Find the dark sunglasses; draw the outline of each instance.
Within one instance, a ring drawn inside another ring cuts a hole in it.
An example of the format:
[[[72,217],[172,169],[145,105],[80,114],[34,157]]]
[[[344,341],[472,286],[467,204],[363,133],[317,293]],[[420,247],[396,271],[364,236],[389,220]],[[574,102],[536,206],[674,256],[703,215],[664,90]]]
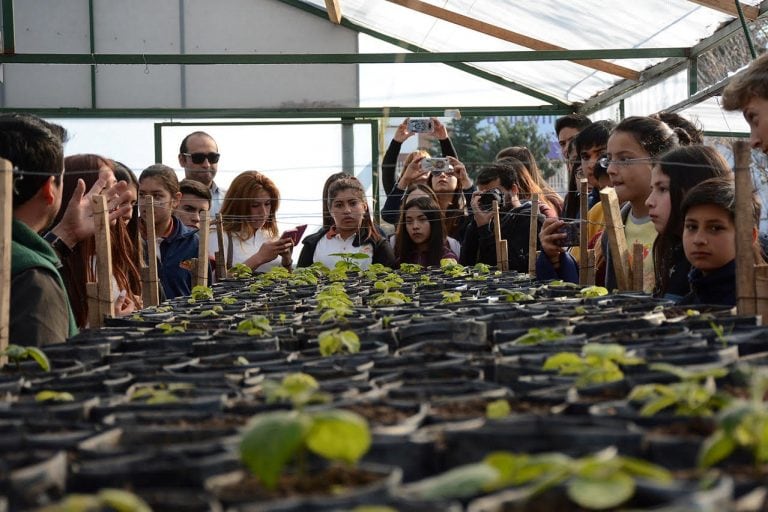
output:
[[[440,176],[445,173],[449,176],[451,176],[454,174],[454,170],[452,168],[448,170],[434,170],[430,171],[430,176],[431,178],[435,178]]]
[[[221,154],[214,152],[208,153],[183,153],[183,155],[190,158],[194,164],[201,164],[207,159],[210,164],[216,164],[219,160]]]

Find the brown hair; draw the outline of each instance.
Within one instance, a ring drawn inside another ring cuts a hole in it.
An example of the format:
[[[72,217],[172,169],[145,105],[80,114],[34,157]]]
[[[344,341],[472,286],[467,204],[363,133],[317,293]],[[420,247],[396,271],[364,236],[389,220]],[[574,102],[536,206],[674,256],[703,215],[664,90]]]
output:
[[[338,194],[345,190],[352,190],[358,193],[358,199],[367,205],[367,201],[364,188],[362,184],[356,177],[351,176],[338,179],[331,184],[328,188],[328,194],[326,201],[330,210],[333,201]],[[381,239],[381,235],[374,225],[370,214],[370,210],[366,208],[362,221],[359,239],[361,243],[367,241],[377,241]]]
[[[334,223],[333,219],[330,213],[328,201],[327,202],[329,186],[339,179],[353,176],[349,173],[342,171],[333,174],[327,178],[324,184],[322,195],[322,208],[323,228],[330,228]]]
[[[722,98],[722,106],[726,111],[743,110],[752,98],[756,97],[764,99],[768,99],[768,54],[763,54],[752,62],[746,70],[742,73],[733,78],[723,91]]]
[[[276,237],[278,233],[276,217],[280,202],[280,193],[273,181],[257,171],[250,170],[239,174],[232,182],[223,202],[221,210],[222,220],[222,226],[225,232],[234,234],[242,240],[247,240],[253,237],[256,231],[250,223],[251,211],[251,205],[248,199],[255,199],[258,192],[263,191],[267,192],[271,200],[271,211],[262,228],[272,237]]]
[[[85,283],[96,281],[96,276],[93,261],[96,251],[95,235],[74,246],[71,256],[63,260],[62,276],[65,281],[68,294],[77,325],[82,328],[86,326],[88,321],[88,303]],[[110,239],[112,250],[112,267],[111,272],[119,288],[127,292],[126,297],[136,304],[137,310],[142,304],[140,275],[135,263],[137,253],[126,226],[118,220],[110,229]],[[114,163],[109,159],[93,154],[80,154],[66,157],[64,161],[65,168],[62,203],[67,204],[72,196],[77,185],[78,179],[83,179],[87,190],[97,181],[100,167],[107,167],[114,171]]]
[[[173,196],[180,192],[179,182],[175,172],[171,167],[161,164],[153,164],[142,171],[141,175],[139,177],[139,184],[146,178],[156,178],[161,181],[165,189]]]
[[[531,179],[524,178],[520,181],[532,181],[538,186],[539,190],[534,192],[541,194],[540,199],[548,204],[559,216],[563,206],[563,200],[560,196],[547,182],[543,177],[539,167],[533,154],[528,147],[522,146],[512,146],[501,150],[494,159],[498,160],[507,157],[511,157],[517,159],[526,167]],[[533,188],[530,192],[534,193]]]

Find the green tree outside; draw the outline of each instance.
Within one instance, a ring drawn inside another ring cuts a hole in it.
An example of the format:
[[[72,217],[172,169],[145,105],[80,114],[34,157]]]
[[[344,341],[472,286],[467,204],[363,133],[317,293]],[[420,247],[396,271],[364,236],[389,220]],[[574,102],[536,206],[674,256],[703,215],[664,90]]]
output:
[[[488,123],[488,118],[480,117],[465,117],[458,120],[453,120],[448,127],[450,136],[461,161],[466,165],[468,173],[474,178],[482,165],[492,162],[496,154],[502,149],[512,146],[527,146],[533,154],[544,178],[548,178],[555,174],[557,169],[548,158],[549,150],[549,140],[538,133],[536,124],[528,120],[522,120],[509,117],[501,117],[493,124]],[[439,145],[436,140],[433,149],[433,154],[439,154]]]

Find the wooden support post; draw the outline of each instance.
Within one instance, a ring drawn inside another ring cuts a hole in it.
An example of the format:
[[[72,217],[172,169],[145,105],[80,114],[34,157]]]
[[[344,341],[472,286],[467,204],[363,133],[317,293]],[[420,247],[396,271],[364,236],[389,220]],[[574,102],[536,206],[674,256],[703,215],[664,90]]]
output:
[[[593,249],[589,249],[586,251],[587,261],[587,280],[585,285],[590,286],[595,285],[595,269],[596,265],[595,250]]]
[[[600,191],[600,196],[603,207],[606,223],[604,235],[609,237],[609,245],[610,253],[619,290],[624,291],[629,290],[631,285],[629,277],[629,257],[625,233],[617,196],[613,187],[607,187]]]
[[[528,273],[532,279],[536,279],[536,265],[537,253],[538,231],[539,198],[539,193],[531,194],[531,205],[530,216],[528,250]]]
[[[97,305],[98,317],[95,324],[90,324],[92,328],[102,327],[106,317],[113,318],[115,313],[112,295],[112,266],[111,243],[109,215],[106,196],[97,195],[92,198],[92,205],[95,227],[96,257],[96,283],[98,304]]]
[[[208,270],[209,266],[208,251],[208,244],[210,223],[207,210],[200,213],[200,227],[198,232],[199,242],[199,248],[197,261],[195,266],[196,286],[208,286]]]
[[[506,243],[502,244],[500,224],[500,218],[498,201],[493,201],[492,208],[493,212],[494,236],[496,245],[497,267],[500,271],[509,271],[508,262],[508,253]]]
[[[223,226],[221,213],[216,214],[216,223],[215,221],[218,245],[218,249],[215,254],[216,264],[216,275],[218,281],[227,277],[227,271],[225,257],[223,235]]]
[[[579,268],[579,285],[587,285],[588,281],[589,266],[588,255],[587,255],[589,239],[589,234],[587,221],[589,208],[588,203],[588,181],[583,178],[579,180],[580,219],[580,225]]]
[[[756,310],[756,314],[760,315],[763,319],[768,319],[768,264],[759,264],[755,266]]]
[[[7,160],[0,158],[0,351],[5,351],[9,345],[10,303],[11,265],[12,237],[13,164]],[[0,369],[5,363],[7,358],[4,356],[0,358]],[[20,339],[19,344],[24,342]]]
[[[632,247],[632,263],[631,267],[632,277],[632,289],[636,291],[643,291],[644,279],[644,266],[643,262],[644,246],[640,243],[634,243]]]
[[[735,141],[733,145],[736,206],[735,216],[736,236],[736,282],[737,310],[739,315],[756,315],[755,292],[755,276],[753,244],[752,238],[754,221],[752,211],[752,196],[754,189],[750,170],[751,152],[747,141]]]
[[[146,218],[144,222],[146,238],[148,260],[146,269],[142,269],[142,286],[143,302],[145,307],[152,306],[157,306],[159,303],[159,283],[157,265],[157,252],[156,237],[154,219],[154,206],[152,196],[145,196],[143,199],[146,211]]]

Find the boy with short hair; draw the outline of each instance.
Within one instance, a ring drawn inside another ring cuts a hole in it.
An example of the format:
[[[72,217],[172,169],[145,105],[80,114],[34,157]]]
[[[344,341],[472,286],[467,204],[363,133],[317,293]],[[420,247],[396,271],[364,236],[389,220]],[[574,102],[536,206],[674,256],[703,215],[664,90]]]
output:
[[[692,291],[682,299],[678,304],[707,304],[736,305],[736,241],[735,214],[736,204],[734,182],[727,178],[712,178],[697,185],[690,190],[683,201],[681,209],[684,216],[683,239],[683,246],[685,254],[692,267],[688,277]],[[753,227],[753,242],[755,263],[762,263],[763,259],[757,244],[757,225],[760,215],[760,202],[754,193],[752,199]]]
[[[195,229],[199,229],[200,219],[202,212],[210,212],[212,196],[209,188],[205,187],[202,183],[189,179],[184,179],[179,183],[180,191],[182,195],[175,213],[178,219],[185,225]]]

